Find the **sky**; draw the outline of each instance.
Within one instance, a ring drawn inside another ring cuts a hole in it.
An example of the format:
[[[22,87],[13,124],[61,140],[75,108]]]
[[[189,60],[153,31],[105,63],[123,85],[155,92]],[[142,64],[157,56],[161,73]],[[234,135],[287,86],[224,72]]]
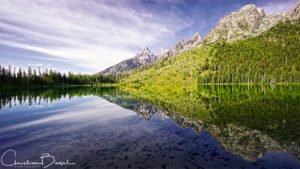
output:
[[[247,4],[254,4],[265,9],[267,14],[271,14],[284,12],[295,5],[298,0],[55,0],[0,0],[0,65],[25,68],[29,66],[36,68],[58,70],[62,72],[66,72],[71,71],[75,73],[93,74],[98,72],[121,61],[132,57],[138,52],[148,46],[152,52],[156,52],[162,48],[167,49],[173,47],[177,41],[190,38],[197,32],[203,37],[214,27],[223,16],[238,10],[243,6]]]

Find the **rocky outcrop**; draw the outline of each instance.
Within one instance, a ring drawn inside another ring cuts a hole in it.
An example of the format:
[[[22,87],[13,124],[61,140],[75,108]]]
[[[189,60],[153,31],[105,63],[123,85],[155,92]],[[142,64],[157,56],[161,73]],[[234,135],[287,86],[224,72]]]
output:
[[[99,73],[104,74],[117,74],[133,69],[138,68],[145,65],[150,64],[154,62],[159,59],[159,57],[151,52],[148,47],[142,51],[136,54],[137,55],[132,58],[127,60],[125,60],[115,65],[108,68],[101,72]]]
[[[296,7],[293,8],[287,12],[285,16],[289,19],[291,20],[295,20],[300,18],[300,0],[298,0],[298,2],[296,6]]]
[[[162,49],[156,53],[155,54],[150,52],[149,48],[145,48],[142,52],[137,53],[136,56],[130,59],[121,62],[104,70],[104,71],[100,72],[100,74],[119,74],[126,71],[144,66],[155,62],[161,58],[172,57],[178,55],[187,51],[202,44],[203,42],[202,38],[197,32],[192,38],[187,40],[183,40],[177,43],[176,44],[173,48],[169,49]]]
[[[247,37],[256,36],[268,30],[279,22],[282,21],[300,19],[300,5],[299,1],[295,8],[291,9],[287,13],[267,15],[262,8],[257,8],[254,4],[247,5],[242,8],[237,12],[233,12],[221,19],[215,28],[211,30],[211,31],[205,38],[206,43],[213,43],[219,41],[225,41],[229,42],[234,41],[241,40]]]
[[[227,41],[234,41],[244,39],[245,37],[257,35],[267,30],[272,27],[276,24],[281,20],[282,20],[283,16],[279,15],[275,15],[267,16],[263,9],[257,7],[251,4],[252,5],[247,5],[242,8],[237,12],[233,12],[229,15],[228,15],[221,19],[215,28],[209,33],[205,39],[209,43],[211,43],[222,40]]]
[[[172,57],[183,53],[195,47],[196,47],[200,46],[203,42],[203,40],[199,33],[196,33],[191,39],[187,40],[183,40],[177,43],[176,44],[174,47],[166,51],[165,52],[161,57],[165,58],[168,57]]]

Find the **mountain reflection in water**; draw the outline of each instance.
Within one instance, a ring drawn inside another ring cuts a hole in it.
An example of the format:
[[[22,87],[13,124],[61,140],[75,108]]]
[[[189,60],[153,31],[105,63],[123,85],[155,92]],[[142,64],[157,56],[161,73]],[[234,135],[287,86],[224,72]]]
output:
[[[9,148],[17,149],[20,154],[27,154],[19,158],[37,158],[40,153],[51,152],[60,158],[76,161],[76,165],[68,168],[263,168],[299,168],[300,154],[299,142],[300,108],[300,88],[296,86],[278,86],[274,87],[266,86],[199,86],[197,91],[189,92],[184,90],[171,101],[166,97],[157,96],[143,97],[148,95],[135,94],[111,88],[76,87],[66,88],[49,88],[1,91],[0,128],[1,153]],[[139,116],[134,116],[134,111]]]

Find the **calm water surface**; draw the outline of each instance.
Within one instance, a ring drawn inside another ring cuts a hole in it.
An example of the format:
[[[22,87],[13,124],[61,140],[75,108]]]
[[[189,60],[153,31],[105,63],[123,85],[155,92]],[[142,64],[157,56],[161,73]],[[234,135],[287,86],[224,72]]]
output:
[[[135,168],[172,169],[191,169],[195,168],[206,169],[215,168],[242,169],[272,169],[283,168],[300,169],[300,151],[299,140],[300,114],[300,88],[296,86],[275,88],[256,86],[252,87],[230,86],[199,86],[198,90],[190,93],[183,91],[170,102],[167,97],[159,100],[154,97],[146,99],[139,96],[113,89],[90,88],[86,87],[32,89],[20,90],[1,90],[0,111],[0,150],[1,156],[10,149],[16,152],[16,158],[11,151],[3,156],[2,161],[7,164],[14,160],[21,161],[39,161],[42,154],[48,153],[58,161],[64,161],[68,160],[76,165],[52,165],[47,168],[114,169]],[[0,168],[16,168],[19,166],[7,167],[0,163]],[[32,165],[27,168],[43,168],[40,166]],[[50,158],[45,158],[45,163],[49,164]]]

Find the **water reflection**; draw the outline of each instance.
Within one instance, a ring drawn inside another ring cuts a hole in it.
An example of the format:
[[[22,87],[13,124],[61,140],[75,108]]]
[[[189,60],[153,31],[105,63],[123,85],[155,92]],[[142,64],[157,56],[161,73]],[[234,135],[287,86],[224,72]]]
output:
[[[135,92],[136,97],[143,98],[146,96],[147,100],[164,109],[175,112],[179,112],[187,117],[191,117],[195,121],[201,120],[200,125],[204,124],[206,129],[229,151],[234,152],[249,160],[255,160],[267,152],[278,151],[288,152],[300,159],[299,155],[300,153],[299,145],[300,135],[299,130],[294,130],[300,127],[300,87],[295,85],[285,86],[268,86],[254,85],[250,86],[236,85],[225,85],[221,86],[213,85],[204,85],[198,87],[197,91],[189,91],[183,90],[180,92],[172,90],[172,88],[168,88],[164,91],[157,91],[158,94],[156,95],[142,91]]]
[[[229,168],[299,168],[299,162],[293,158],[299,158],[299,132],[294,129],[299,126],[300,94],[298,88],[294,86],[290,87],[277,86],[277,88],[256,86],[199,86],[198,90],[194,92],[183,90],[174,97],[159,94],[150,97],[146,93],[138,94],[114,89],[85,87],[25,90],[1,91],[0,130],[0,153],[9,148],[16,148],[21,153],[27,155],[19,157],[24,159],[37,157],[41,153],[49,152],[63,159],[71,159],[77,163],[73,168]]]
[[[300,150],[299,145],[300,135],[299,131],[295,129],[300,127],[300,95],[299,88],[294,86],[278,86],[277,88],[266,86],[226,86],[199,86],[197,94],[184,93],[184,96],[195,96],[200,104],[188,104],[188,111],[193,111],[193,114],[206,114],[199,117],[190,118],[182,115],[182,113],[190,114],[189,112],[173,113],[181,110],[182,107],[171,106],[158,102],[145,99],[140,99],[139,96],[133,97],[126,93],[115,95],[115,97],[110,96],[105,98],[121,106],[135,111],[142,115],[146,120],[150,119],[151,115],[155,113],[161,117],[167,116],[171,118],[183,127],[189,127],[198,132],[205,128],[218,140],[225,149],[239,155],[248,160],[256,160],[268,152],[288,152],[299,158]],[[178,99],[185,100],[185,99],[178,97]],[[153,106],[153,103],[160,108]],[[171,108],[172,110],[166,111]]]
[[[87,87],[75,86],[73,87],[61,87],[51,88],[47,87],[33,88],[22,88],[4,89],[0,89],[0,111],[3,107],[7,107],[11,108],[14,106],[19,106],[23,104],[27,104],[31,107],[33,103],[38,105],[43,102],[50,103],[58,101],[62,99],[66,99],[67,98],[71,100],[74,97],[83,96],[98,95],[100,96],[105,94],[109,94],[114,91],[112,87],[99,88],[91,87]]]
[[[295,129],[300,127],[300,90],[299,86],[259,86],[199,86],[198,91],[200,94],[199,99],[206,104],[211,111],[213,115],[209,123],[214,124],[225,130],[221,132],[211,132],[215,135],[222,136],[217,140],[224,140],[224,142],[235,142],[243,145],[242,147],[234,146],[230,146],[230,144],[223,144],[230,150],[234,150],[238,148],[242,153],[246,150],[255,153],[248,158],[253,159],[265,152],[272,151],[287,151],[294,155],[300,160],[300,150],[299,148],[300,132]],[[229,141],[227,137],[234,134],[234,140]],[[245,131],[242,133],[239,131]],[[256,151],[260,149],[262,151]]]

